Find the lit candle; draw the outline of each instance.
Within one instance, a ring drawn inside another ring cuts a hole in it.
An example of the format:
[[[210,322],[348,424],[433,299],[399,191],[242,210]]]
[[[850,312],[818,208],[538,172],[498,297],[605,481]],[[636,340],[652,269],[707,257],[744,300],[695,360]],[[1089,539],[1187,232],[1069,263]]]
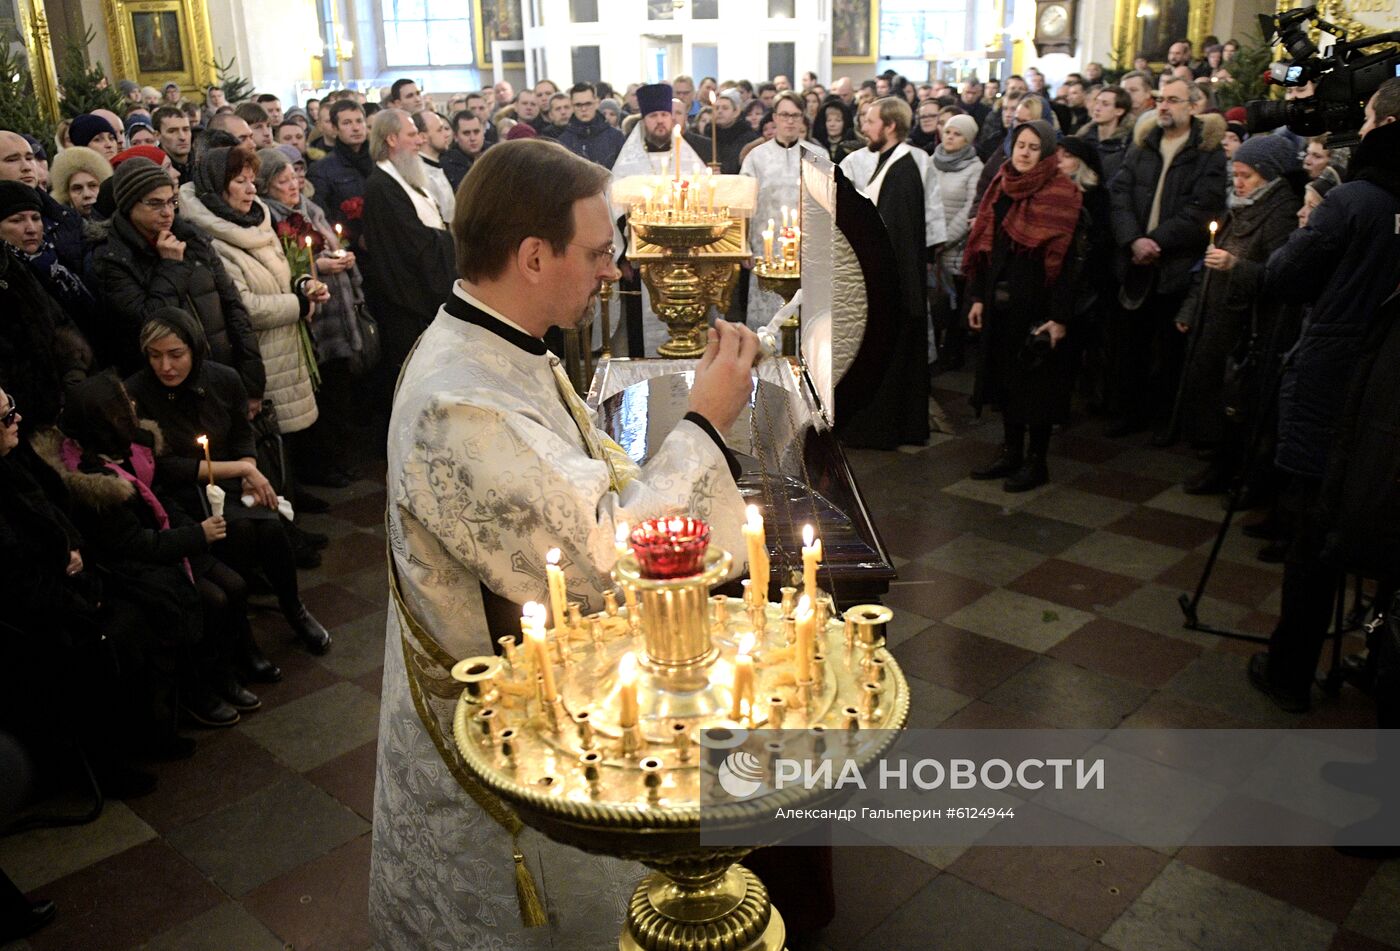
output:
[[[813,645],[815,631],[815,615],[812,602],[805,593],[798,603],[795,616],[797,676],[798,683],[813,681],[812,663]]]
[[[678,125],[673,128],[673,149],[674,181],[679,182],[680,178],[682,128]]]
[[[615,546],[616,552],[619,558],[626,556],[630,550],[629,538],[630,534],[630,527],[626,521],[617,523],[615,531]]]
[[[536,666],[536,671],[543,676],[543,698],[548,704],[556,699],[557,694],[550,661],[545,643],[545,607],[535,602],[528,602],[524,607],[524,620],[522,624],[530,654]]]
[[[754,666],[751,654],[754,646],[754,634],[750,632],[745,634],[741,640],[735,662],[732,703],[730,716],[732,720],[738,721],[752,709],[754,690]]]
[[[792,229],[793,255],[795,264],[800,256],[801,229],[794,225]]]
[[[567,588],[563,570],[559,565],[561,554],[559,548],[552,548],[546,554],[548,588],[555,629],[560,632],[564,631],[567,621]]]
[[[213,471],[209,439],[207,435],[199,435],[196,440],[199,445],[203,448],[208,476],[208,482],[211,486],[215,484],[214,471]]]
[[[708,200],[707,204],[708,210],[712,214],[715,210],[715,203],[717,184],[713,175],[709,175],[707,182]]]
[[[782,226],[785,231],[789,226],[789,216],[790,212],[788,206],[782,206],[781,210],[782,218]]]
[[[817,585],[817,569],[822,556],[822,546],[820,540],[815,538],[813,526],[804,524],[802,553],[804,572],[804,594],[815,602],[818,590]]]
[[[762,231],[762,235],[764,250],[764,261],[766,265],[771,265],[773,261],[773,250],[774,232],[772,229],[772,219],[769,220],[770,227]]]
[[[769,566],[763,517],[756,505],[748,505],[746,511],[746,523],[742,529],[746,542],[749,561],[750,589],[751,599],[754,604],[766,603],[769,580]]]
[[[683,180],[680,184],[680,193],[679,208],[681,212],[687,211],[689,207],[689,188],[690,184],[689,180]]]
[[[636,725],[639,717],[637,693],[637,661],[634,652],[628,652],[622,657],[618,670],[619,700],[620,704],[619,719],[619,727],[626,729]]]
[[[318,279],[313,248],[313,241],[312,236],[307,235],[305,239],[305,244],[307,251],[310,277],[314,280]]]
[[[335,257],[344,257],[346,253],[343,246],[343,228],[341,224],[337,223],[334,227],[338,246],[335,252]]]
[[[1215,246],[1215,241],[1218,228],[1218,222],[1213,220],[1209,224],[1208,228],[1209,232],[1209,246],[1214,249]]]

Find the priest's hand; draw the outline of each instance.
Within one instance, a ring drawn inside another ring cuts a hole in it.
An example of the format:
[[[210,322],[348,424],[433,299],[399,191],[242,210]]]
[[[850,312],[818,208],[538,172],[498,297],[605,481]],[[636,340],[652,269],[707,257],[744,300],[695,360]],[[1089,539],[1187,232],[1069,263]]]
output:
[[[983,324],[983,304],[979,300],[971,304],[967,315],[968,325],[971,330],[976,331],[981,331]]]
[[[688,409],[705,417],[721,435],[726,434],[747,405],[752,388],[752,368],[760,346],[757,335],[742,324],[733,323],[720,319],[709,331],[708,346],[695,371],[694,383],[690,392]]]

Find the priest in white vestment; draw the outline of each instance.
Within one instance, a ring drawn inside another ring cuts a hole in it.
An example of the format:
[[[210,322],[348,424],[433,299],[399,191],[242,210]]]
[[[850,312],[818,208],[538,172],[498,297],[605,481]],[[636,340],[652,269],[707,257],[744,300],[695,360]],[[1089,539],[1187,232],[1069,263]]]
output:
[[[527,139],[494,146],[461,187],[461,207],[472,210],[455,223],[459,281],[403,368],[390,422],[387,487],[390,568],[399,594],[389,605],[375,805],[370,911],[377,947],[394,951],[441,949],[615,949],[628,899],[644,868],[559,845],[490,813],[471,797],[451,737],[450,716],[459,690],[445,670],[458,658],[491,653],[496,636],[519,633],[520,605],[546,599],[544,551],[560,547],[571,598],[599,610],[615,556],[615,523],[671,513],[691,513],[711,522],[714,543],[741,553],[742,506],[734,462],[721,438],[747,404],[758,339],[744,327],[726,324],[711,332],[710,349],[697,366],[687,415],[640,468],[597,428],[541,338],[549,327],[571,328],[593,304],[602,281],[616,278],[609,209],[604,193],[609,173],[548,141]],[[525,928],[516,893],[516,863],[528,868],[543,898],[545,924]]]
[[[674,120],[672,87],[664,82],[637,87],[637,99],[641,118],[634,126],[612,167],[614,181],[636,176],[669,176],[674,174]],[[613,353],[652,357],[657,355],[659,346],[669,340],[669,332],[652,307],[649,292],[637,274],[623,282],[622,289],[627,292],[640,291],[643,354],[631,354],[628,345],[627,314],[636,310],[624,298],[621,310],[624,318],[617,323],[613,344]],[[699,152],[708,146],[704,138],[683,131],[679,150],[682,175],[690,179],[698,175],[707,167]],[[621,211],[615,210],[617,224],[614,242],[621,251],[626,249],[627,230]]]
[[[749,227],[750,246],[756,261],[763,259],[765,248],[763,234],[770,220],[774,222],[773,252],[776,259],[780,255],[778,235],[783,230],[784,210],[788,211],[793,227],[797,226],[801,165],[801,148],[799,144],[804,132],[804,115],[801,97],[789,90],[779,94],[773,99],[772,112],[775,123],[775,137],[753,149],[744,159],[740,173],[758,179],[757,204]],[[750,282],[746,320],[753,327],[764,327],[785,303],[780,295],[760,289],[755,275],[749,269],[747,278]]]

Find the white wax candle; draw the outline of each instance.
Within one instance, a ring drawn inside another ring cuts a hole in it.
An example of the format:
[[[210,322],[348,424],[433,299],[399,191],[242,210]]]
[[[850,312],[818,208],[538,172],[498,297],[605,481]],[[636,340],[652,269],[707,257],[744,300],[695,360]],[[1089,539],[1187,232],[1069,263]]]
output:
[[[803,527],[803,543],[802,552],[804,572],[804,583],[805,595],[815,603],[818,589],[817,584],[817,569],[822,556],[822,548],[820,540],[816,539],[813,527],[809,524]]]
[[[543,676],[543,698],[545,702],[553,702],[557,696],[557,692],[545,642],[544,607],[536,602],[528,602],[524,609],[525,619],[522,624],[530,654],[533,659],[536,671]]]
[[[751,654],[754,644],[754,635],[748,632],[741,640],[735,662],[733,693],[730,717],[737,722],[752,709],[754,690],[754,666]]]
[[[812,603],[805,594],[799,601],[795,617],[797,676],[798,682],[810,682],[813,678],[812,657],[815,632],[815,615]]]
[[[620,660],[618,678],[620,711],[619,709],[619,727],[628,728],[637,725],[639,715],[636,680],[637,678],[637,661],[634,653],[629,652]]]
[[[561,553],[557,547],[548,551],[546,556],[548,588],[555,630],[563,632],[567,625],[567,586],[563,571],[559,564]]]

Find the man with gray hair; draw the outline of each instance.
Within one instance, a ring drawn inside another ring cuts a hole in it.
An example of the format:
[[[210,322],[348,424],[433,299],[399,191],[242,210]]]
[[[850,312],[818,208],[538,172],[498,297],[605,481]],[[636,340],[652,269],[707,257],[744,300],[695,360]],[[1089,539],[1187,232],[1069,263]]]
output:
[[[399,368],[421,332],[432,319],[443,299],[450,295],[455,275],[454,247],[448,225],[427,187],[427,170],[420,157],[420,137],[410,113],[399,109],[384,109],[372,118],[369,137],[369,154],[375,166],[365,183],[360,262],[366,298],[381,327],[382,351],[379,397],[388,405]]]

